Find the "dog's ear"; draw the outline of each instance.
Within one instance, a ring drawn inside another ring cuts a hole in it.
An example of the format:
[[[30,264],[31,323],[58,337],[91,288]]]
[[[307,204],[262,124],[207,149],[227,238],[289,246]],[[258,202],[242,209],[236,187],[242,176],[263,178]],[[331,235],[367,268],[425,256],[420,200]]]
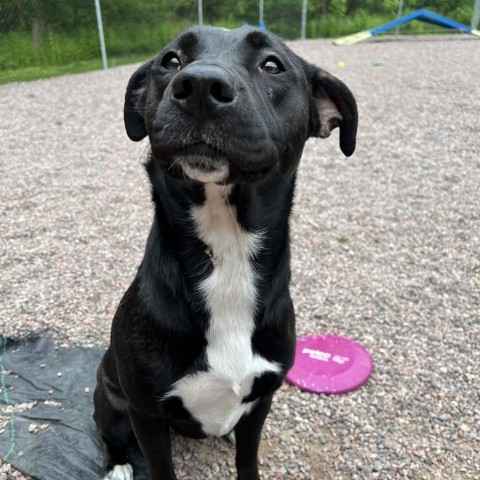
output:
[[[345,84],[335,77],[326,72],[321,69],[317,68],[314,74],[312,86],[313,100],[312,104],[316,113],[311,120],[311,125],[310,136],[323,138],[327,138],[335,127],[340,127],[340,148],[346,156],[352,155],[355,149],[358,118],[357,106],[353,95]]]
[[[146,85],[153,61],[152,60],[143,64],[132,76],[129,81],[125,95],[124,112],[124,121],[127,134],[132,141],[139,141],[146,137],[147,133],[144,116],[144,111],[146,95]]]

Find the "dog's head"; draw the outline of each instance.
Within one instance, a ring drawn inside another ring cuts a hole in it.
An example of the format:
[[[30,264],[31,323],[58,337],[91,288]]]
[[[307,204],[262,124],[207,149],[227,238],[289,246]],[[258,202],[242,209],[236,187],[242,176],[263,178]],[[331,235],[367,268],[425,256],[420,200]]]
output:
[[[274,171],[292,172],[297,166],[307,137],[328,137],[332,129],[340,127],[340,148],[347,157],[354,152],[357,126],[357,109],[353,95],[341,81],[297,56],[275,35],[256,28],[244,27],[230,31],[212,27],[197,27],[183,32],[155,58],[141,66],[130,79],[125,98],[124,117],[127,134],[135,142],[149,136],[153,160],[171,175],[184,181],[226,183],[260,181]]]

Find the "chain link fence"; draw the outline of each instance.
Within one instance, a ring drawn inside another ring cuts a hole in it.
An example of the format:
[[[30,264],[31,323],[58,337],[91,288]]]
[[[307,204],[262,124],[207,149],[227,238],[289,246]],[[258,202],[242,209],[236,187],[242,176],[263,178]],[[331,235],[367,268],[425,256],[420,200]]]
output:
[[[56,65],[73,65],[85,62],[92,62],[91,68],[101,68],[100,45],[95,4],[100,4],[106,51],[110,65],[143,59],[155,53],[177,33],[186,27],[197,24],[199,19],[199,4],[197,0],[0,0],[0,72]],[[302,5],[306,7],[306,34],[308,38],[340,36],[380,25],[395,18],[398,12],[399,0],[202,0],[202,11],[203,23],[230,28],[234,28],[246,23],[257,26],[261,10],[267,28],[287,39],[300,38],[302,30]],[[471,24],[473,11],[472,0],[433,0],[427,5],[424,0],[403,0],[403,14],[411,12],[419,8],[427,8],[463,23]]]

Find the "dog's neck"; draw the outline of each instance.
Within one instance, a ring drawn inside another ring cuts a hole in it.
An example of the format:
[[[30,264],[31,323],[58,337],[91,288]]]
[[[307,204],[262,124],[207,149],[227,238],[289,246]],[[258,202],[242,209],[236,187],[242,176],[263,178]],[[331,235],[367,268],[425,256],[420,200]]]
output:
[[[231,208],[236,220],[242,229],[252,233],[262,231],[267,233],[272,230],[276,231],[281,230],[280,235],[276,235],[277,238],[288,232],[288,223],[293,200],[296,176],[294,172],[285,173],[279,171],[270,178],[260,183],[252,183],[228,185],[205,184],[175,180],[170,177],[150,159],[146,166],[152,186],[152,193],[156,210],[156,219],[162,224],[166,223],[171,230],[187,241],[191,234],[192,221],[191,212],[192,207],[205,204],[208,190],[212,199],[223,197]]]
[[[144,256],[149,260],[142,263],[143,277],[154,289],[161,286],[171,291],[173,295],[196,291],[198,284],[212,272],[215,262],[222,253],[211,251],[207,237],[215,232],[199,232],[199,226],[214,229],[216,220],[216,205],[221,213],[227,210],[229,215],[217,220],[227,222],[220,235],[237,235],[240,240],[247,238],[258,238],[258,245],[250,245],[255,264],[262,272],[262,281],[257,293],[262,299],[263,286],[279,282],[278,289],[286,288],[290,279],[289,262],[289,216],[292,205],[295,182],[295,175],[287,176],[279,174],[269,182],[258,184],[220,186],[212,184],[193,184],[172,179],[151,162],[147,165],[156,207],[154,219]],[[165,264],[169,265],[169,276],[162,275],[161,270]],[[212,214],[202,219],[197,216],[208,211]],[[224,237],[225,248],[233,243]],[[190,301],[195,303],[195,297]]]

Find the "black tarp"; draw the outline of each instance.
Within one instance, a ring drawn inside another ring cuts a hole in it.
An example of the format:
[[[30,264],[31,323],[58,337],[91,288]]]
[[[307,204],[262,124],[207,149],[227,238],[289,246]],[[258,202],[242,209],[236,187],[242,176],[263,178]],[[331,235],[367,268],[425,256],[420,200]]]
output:
[[[97,480],[102,477],[102,458],[93,420],[93,394],[96,383],[96,371],[104,350],[98,348],[60,347],[45,339],[29,339],[14,341],[0,336],[1,349],[0,353],[1,383],[0,408],[0,443],[0,457],[18,470],[38,480]],[[150,477],[146,472],[145,463],[137,447],[132,447],[131,462],[135,467],[135,480],[146,480]]]

